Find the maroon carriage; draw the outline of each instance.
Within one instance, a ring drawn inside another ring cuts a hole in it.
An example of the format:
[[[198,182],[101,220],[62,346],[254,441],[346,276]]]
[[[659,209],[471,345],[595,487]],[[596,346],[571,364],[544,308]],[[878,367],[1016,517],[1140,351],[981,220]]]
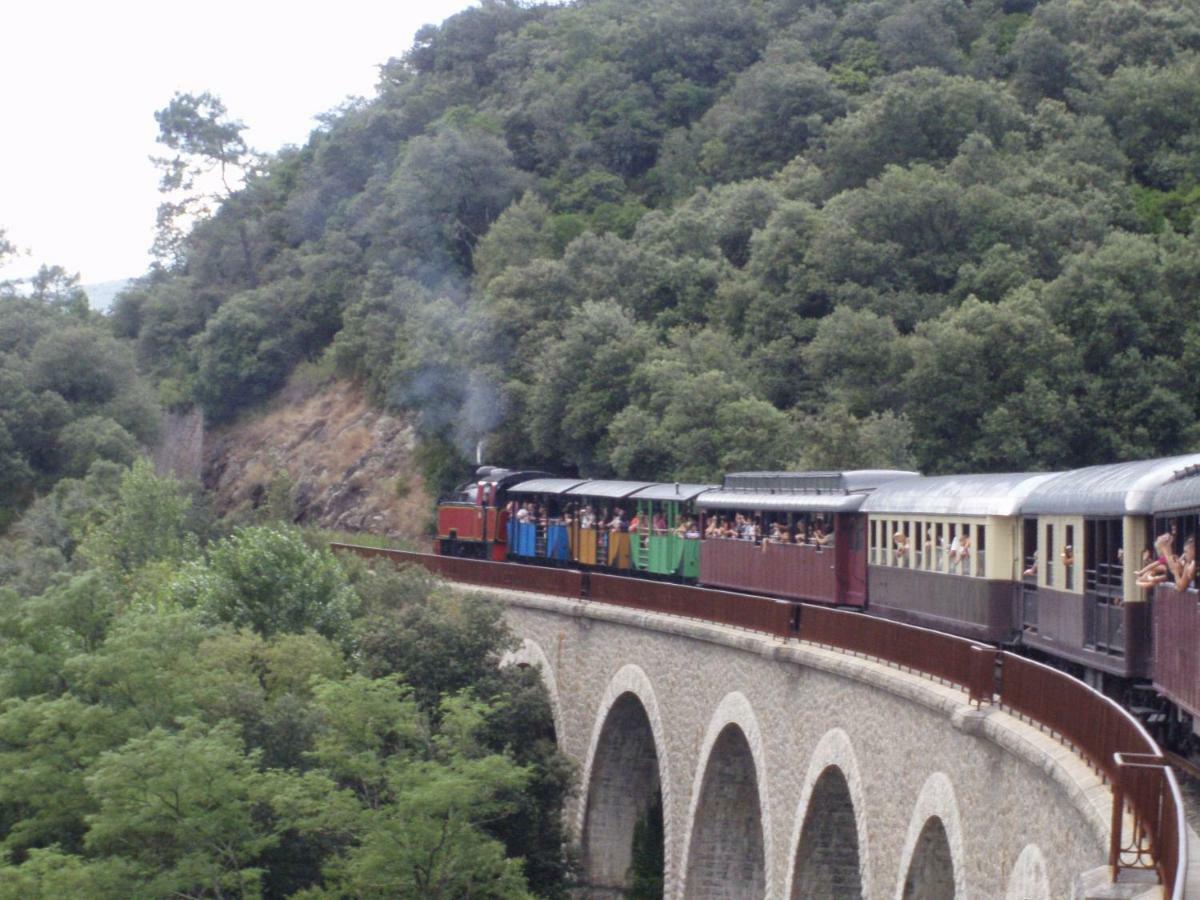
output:
[[[700,583],[796,600],[862,607],[867,603],[865,517],[858,511],[868,493],[879,485],[900,478],[913,477],[916,473],[891,470],[865,470],[844,472],[756,472],[727,474],[720,489],[702,493],[695,502],[705,515],[705,537],[700,550]]]

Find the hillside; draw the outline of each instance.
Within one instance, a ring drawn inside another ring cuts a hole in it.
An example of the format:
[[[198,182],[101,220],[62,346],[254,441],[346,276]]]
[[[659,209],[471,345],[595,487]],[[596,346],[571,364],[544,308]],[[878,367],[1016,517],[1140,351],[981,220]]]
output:
[[[383,408],[413,417],[427,476],[442,488],[465,472],[478,440],[486,440],[491,461],[602,475],[708,479],[729,468],[845,464],[915,465],[929,472],[1056,467],[1178,452],[1197,446],[1200,400],[1190,387],[1200,345],[1200,237],[1200,7],[1184,1],[884,0],[731,4],[714,0],[594,0],[558,7],[492,0],[423,31],[412,48],[383,66],[377,97],[330,115],[305,147],[274,157],[185,238],[165,271],[124,294],[112,316],[173,403],[197,403],[215,423],[271,398],[297,362],[326,357]],[[220,133],[233,164],[249,165],[222,105],[207,97],[177,97],[163,114],[164,140]],[[215,150],[193,143],[179,165],[200,165]]]
[[[171,411],[200,410],[213,428],[266,408],[299,364],[316,364],[359,386],[372,408],[412,424],[420,476],[435,494],[464,477],[481,442],[490,462],[599,476],[708,480],[734,468],[892,465],[938,472],[1056,468],[1190,451],[1200,445],[1200,396],[1192,389],[1200,347],[1200,8],[1185,0],[858,0],[768,0],[758,5],[706,0],[592,0],[559,6],[490,0],[427,29],[383,66],[376,96],[327,114],[306,145],[260,159],[242,142],[243,127],[213,95],[176,95],[157,118],[177,183],[218,163],[237,176],[212,213],[184,232],[170,214],[159,225],[159,266],[122,292],[105,321]],[[13,454],[0,434],[0,449],[22,481],[15,509],[49,485],[63,464],[22,446]],[[138,430],[104,412],[103,435],[88,433],[81,457],[125,459]],[[78,288],[52,272],[34,292],[62,304],[77,302]],[[169,195],[167,211],[200,208],[214,198]],[[22,411],[0,399],[0,421],[21,421]]]

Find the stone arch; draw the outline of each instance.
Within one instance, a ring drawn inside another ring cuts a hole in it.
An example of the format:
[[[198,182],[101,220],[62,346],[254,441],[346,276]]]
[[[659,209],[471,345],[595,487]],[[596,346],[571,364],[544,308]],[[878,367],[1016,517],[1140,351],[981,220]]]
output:
[[[747,698],[738,691],[725,696],[710,720],[700,752],[689,809],[687,836],[681,863],[682,878],[678,879],[678,898],[756,898],[777,896],[769,861],[773,859],[765,754],[760,726]]]
[[[791,847],[795,848],[790,860],[787,880],[792,898],[822,897],[871,896],[868,833],[861,775],[851,740],[842,728],[833,728],[822,737],[812,753],[797,809]]]
[[[501,661],[501,665],[538,666],[550,699],[552,715],[559,748],[565,746],[563,726],[564,722],[555,672],[546,654],[538,643],[527,638],[522,640],[520,647],[505,654]]]
[[[895,894],[896,900],[951,900],[956,897],[966,897],[961,819],[952,783],[946,773],[936,772],[928,777],[922,787],[909,822]]]
[[[600,702],[581,782],[583,791],[578,809],[577,831],[582,843],[585,875],[594,896],[607,889],[618,896],[631,862],[634,824],[652,804],[656,792],[661,794],[664,844],[664,884],[670,883],[673,871],[669,767],[660,712],[654,691],[646,672],[636,665],[626,664],[612,677]]]
[[[1051,900],[1051,893],[1045,858],[1036,844],[1027,844],[1022,850],[1011,872],[1006,892],[1006,900]]]

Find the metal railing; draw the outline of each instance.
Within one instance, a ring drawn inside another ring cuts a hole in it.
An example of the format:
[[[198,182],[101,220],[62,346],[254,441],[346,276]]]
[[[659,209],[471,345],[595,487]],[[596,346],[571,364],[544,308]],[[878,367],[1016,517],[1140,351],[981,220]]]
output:
[[[1042,727],[1074,748],[1113,788],[1110,858],[1114,882],[1122,869],[1155,869],[1164,887],[1164,895],[1175,900],[1182,898],[1186,865],[1186,827],[1184,823],[1182,798],[1174,775],[1156,744],[1137,720],[1114,701],[1064,673],[1043,664],[1007,652],[995,651],[1000,657],[1001,675],[998,679],[1000,705]]]
[[[996,704],[1069,744],[1113,787],[1113,810],[1110,858],[1114,880],[1122,869],[1154,869],[1164,885],[1164,896],[1177,900],[1183,897],[1187,833],[1177,781],[1158,748],[1138,721],[1113,701],[1068,674],[1017,655],[951,635],[854,612],[725,591],[553,567],[504,563],[333,543],[331,548],[420,566],[454,581],[582,599],[702,620],[762,632],[784,640],[794,638],[876,660],[962,688],[972,704]]]

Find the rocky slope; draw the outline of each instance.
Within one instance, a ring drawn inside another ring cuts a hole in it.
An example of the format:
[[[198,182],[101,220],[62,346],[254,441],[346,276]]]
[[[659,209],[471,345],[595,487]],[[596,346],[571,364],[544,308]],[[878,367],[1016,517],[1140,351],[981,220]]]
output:
[[[349,532],[361,531],[424,542],[430,522],[431,502],[412,461],[416,435],[407,423],[370,406],[358,385],[338,380],[315,384],[299,375],[279,394],[265,412],[204,433],[200,476],[219,515],[246,514],[269,500],[275,507],[280,491],[289,496],[294,521]]]

